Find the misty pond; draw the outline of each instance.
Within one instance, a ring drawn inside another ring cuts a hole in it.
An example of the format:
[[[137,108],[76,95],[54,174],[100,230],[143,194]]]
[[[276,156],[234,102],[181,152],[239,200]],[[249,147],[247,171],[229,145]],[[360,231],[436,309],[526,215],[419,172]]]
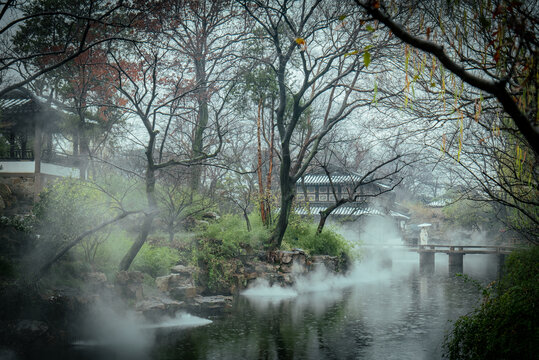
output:
[[[147,359],[438,359],[442,357],[442,345],[445,333],[451,326],[450,320],[471,311],[480,299],[480,293],[475,286],[459,277],[448,275],[447,256],[441,253],[436,256],[436,270],[434,274],[420,274],[418,267],[418,254],[409,252],[392,253],[392,265],[383,267],[376,261],[364,262],[346,276],[329,275],[324,272],[317,272],[298,280],[296,287],[286,289],[261,283],[234,299],[232,311],[225,315],[205,319],[183,314],[175,326],[135,331],[133,322],[115,319],[114,331],[125,332],[121,342],[106,345],[82,341],[64,352],[63,357],[73,359],[131,359],[136,358]],[[485,284],[496,277],[495,261],[484,255],[467,255],[464,272]]]

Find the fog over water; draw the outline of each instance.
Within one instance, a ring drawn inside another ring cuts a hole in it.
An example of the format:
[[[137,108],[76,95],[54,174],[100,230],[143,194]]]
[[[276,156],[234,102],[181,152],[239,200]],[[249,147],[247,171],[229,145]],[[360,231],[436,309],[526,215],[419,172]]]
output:
[[[481,298],[478,289],[458,277],[448,275],[446,255],[436,257],[437,267],[435,274],[420,274],[418,267],[418,254],[400,250],[390,254],[384,249],[384,259],[389,255],[393,260],[390,268],[375,252],[365,255],[365,260],[359,264],[346,276],[331,275],[322,270],[313,274],[299,277],[295,286],[291,288],[283,288],[260,281],[236,299],[232,314],[203,327],[168,334],[156,338],[155,350],[171,352],[178,358],[213,359],[254,359],[258,358],[279,359],[342,359],[346,358],[369,359],[437,359],[442,357],[442,344],[445,333],[451,326],[450,321],[472,310]],[[487,266],[489,256],[465,259],[465,272],[486,283],[495,276],[494,268]]]
[[[474,285],[457,276],[449,275],[447,254],[436,254],[436,272],[422,275],[419,270],[419,255],[402,248],[385,246],[364,248],[361,259],[345,274],[333,274],[322,268],[307,274],[297,272],[294,287],[284,287],[259,279],[235,298],[232,310],[227,314],[206,319],[183,313],[157,323],[149,323],[131,312],[117,309],[110,304],[98,304],[89,316],[86,325],[87,333],[61,358],[108,359],[260,359],[438,359],[442,357],[442,345],[445,334],[451,327],[451,320],[471,311],[480,301],[480,293]],[[496,259],[488,255],[465,255],[463,272],[485,284],[496,278]]]

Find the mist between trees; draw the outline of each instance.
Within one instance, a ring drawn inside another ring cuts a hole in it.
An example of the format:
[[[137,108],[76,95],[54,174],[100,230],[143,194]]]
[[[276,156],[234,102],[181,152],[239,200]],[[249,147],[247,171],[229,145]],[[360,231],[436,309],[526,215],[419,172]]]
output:
[[[537,170],[538,129],[537,10],[536,2],[476,1],[441,2],[425,1],[159,1],[47,1],[5,1],[0,8],[0,97],[22,86],[62,114],[61,124],[50,139],[50,150],[77,158],[81,177],[92,194],[79,189],[73,195],[88,222],[68,227],[73,234],[54,233],[60,248],[51,256],[51,260],[118,221],[131,229],[132,245],[116,266],[127,271],[153,232],[165,232],[169,242],[203,222],[204,213],[240,214],[246,230],[251,231],[253,215],[259,216],[264,230],[260,250],[274,250],[282,247],[294,211],[297,188],[306,173],[320,173],[330,177],[343,171],[360,176],[346,194],[334,195],[335,203],[322,212],[318,232],[323,234],[325,219],[338,207],[366,196],[374,198],[389,190],[405,200],[443,199],[466,207],[457,217],[479,204],[485,215],[511,238],[538,243]],[[387,190],[364,194],[361,186],[386,181]],[[14,142],[2,131],[0,149],[7,149]],[[76,213],[69,211],[59,218],[64,221]],[[86,241],[87,256],[91,259],[92,245]],[[55,206],[64,206],[61,198],[54,199]]]

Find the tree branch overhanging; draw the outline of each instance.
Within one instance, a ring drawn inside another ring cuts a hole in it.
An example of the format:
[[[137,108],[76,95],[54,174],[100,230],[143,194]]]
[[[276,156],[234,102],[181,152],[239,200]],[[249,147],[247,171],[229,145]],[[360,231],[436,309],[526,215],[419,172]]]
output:
[[[477,76],[468,71],[461,65],[455,61],[444,51],[444,47],[434,42],[422,39],[405,30],[403,26],[392,20],[391,17],[385,14],[370,1],[365,1],[355,0],[356,4],[362,8],[371,16],[385,25],[396,36],[404,42],[416,48],[426,52],[436,57],[443,65],[447,69],[468,84],[493,95],[499,102],[504,110],[513,120],[520,131],[536,154],[539,154],[539,128],[533,124],[536,119],[531,119],[524,113],[519,108],[511,93],[507,89],[507,81],[503,80],[497,81],[488,80]]]

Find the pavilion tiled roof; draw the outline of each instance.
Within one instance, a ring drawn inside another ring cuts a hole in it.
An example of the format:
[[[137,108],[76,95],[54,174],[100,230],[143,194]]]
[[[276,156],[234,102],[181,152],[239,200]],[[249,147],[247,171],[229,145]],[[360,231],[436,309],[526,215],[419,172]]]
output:
[[[39,111],[43,111],[42,107],[38,100],[27,91],[22,89],[15,89],[6,94],[0,98],[0,113],[5,114],[32,113]]]

